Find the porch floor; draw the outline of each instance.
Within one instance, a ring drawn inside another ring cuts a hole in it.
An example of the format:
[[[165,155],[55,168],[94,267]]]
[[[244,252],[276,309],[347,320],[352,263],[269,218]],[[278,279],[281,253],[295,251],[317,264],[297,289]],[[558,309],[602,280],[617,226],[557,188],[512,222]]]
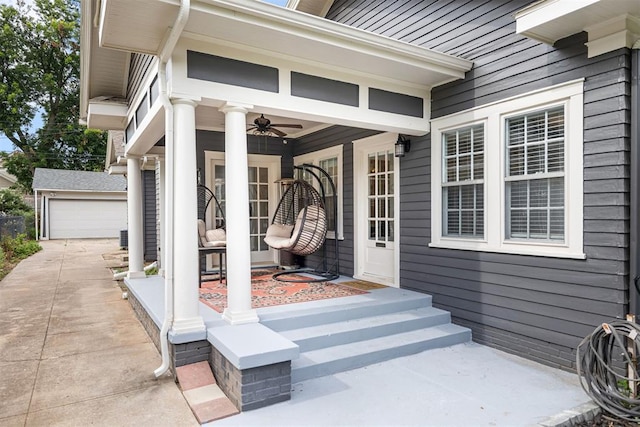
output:
[[[313,425],[435,425],[441,426],[496,425],[556,425],[580,412],[594,411],[594,407],[581,388],[576,375],[552,368],[475,343],[467,342],[373,364],[365,367],[298,382],[294,382],[290,401],[251,411],[215,422],[215,426],[250,425],[308,425],[311,419]],[[261,308],[257,309],[258,316],[267,322],[303,311],[319,312],[338,305],[350,306],[394,293],[409,292],[398,289],[386,288],[371,291],[367,294],[340,298]],[[158,324],[162,322],[163,304],[162,278],[132,280],[137,295]],[[200,302],[200,312],[208,328],[225,325],[219,313]]]

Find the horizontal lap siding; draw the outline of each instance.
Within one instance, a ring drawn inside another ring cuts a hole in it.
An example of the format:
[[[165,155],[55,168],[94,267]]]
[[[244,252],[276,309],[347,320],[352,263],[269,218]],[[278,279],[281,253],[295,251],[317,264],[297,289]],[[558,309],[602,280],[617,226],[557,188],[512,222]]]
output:
[[[415,0],[375,1],[336,0],[327,18],[472,60],[475,66],[463,79],[432,89],[432,117],[439,117],[578,78],[584,78],[584,250],[587,260],[575,260],[429,248],[431,211],[430,135],[412,139],[412,151],[401,160],[401,252],[400,256],[401,286],[431,294],[436,306],[449,310],[457,323],[472,328],[474,340],[553,366],[573,369],[576,345],[601,322],[624,316],[627,310],[629,230],[629,152],[630,94],[629,51],[623,49],[587,59],[584,34],[578,34],[549,46],[515,35],[514,13],[532,2],[524,1],[421,1]]]
[[[131,103],[138,92],[141,88],[143,82],[147,75],[149,68],[154,60],[154,56],[143,54],[131,54],[131,61],[129,70],[129,74],[127,92],[127,101]]]
[[[157,244],[157,217],[156,194],[156,180],[155,171],[150,171],[144,170],[142,174],[144,201],[144,208],[143,212],[144,218],[144,257],[145,261],[154,261],[158,259]]]
[[[339,253],[340,273],[343,275],[352,276],[354,271],[354,247],[353,243],[354,233],[353,206],[353,141],[372,135],[378,132],[339,126],[334,126],[301,138],[294,143],[294,157],[338,145],[343,145],[343,189],[337,189],[338,196],[343,198],[343,229],[344,239],[339,241]],[[321,262],[321,250],[305,258],[305,266],[315,267]],[[326,248],[329,261],[334,260],[334,240],[327,240]]]

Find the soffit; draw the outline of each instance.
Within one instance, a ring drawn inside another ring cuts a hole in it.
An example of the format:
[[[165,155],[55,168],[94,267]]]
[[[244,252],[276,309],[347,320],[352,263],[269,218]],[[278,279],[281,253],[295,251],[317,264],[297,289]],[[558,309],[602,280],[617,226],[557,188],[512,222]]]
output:
[[[325,17],[334,1],[332,0],[289,0],[286,6],[288,8],[296,10],[316,16]]]

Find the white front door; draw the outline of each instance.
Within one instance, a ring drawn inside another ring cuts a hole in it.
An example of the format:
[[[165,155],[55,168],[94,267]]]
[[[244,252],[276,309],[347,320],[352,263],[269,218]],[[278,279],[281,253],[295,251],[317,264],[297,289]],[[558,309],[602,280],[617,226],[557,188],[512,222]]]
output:
[[[399,248],[396,242],[399,228],[397,217],[399,202],[396,192],[399,182],[398,166],[400,162],[394,156],[394,144],[398,135],[385,133],[354,142],[354,190],[355,222],[356,226],[355,233],[355,276],[362,279],[397,287],[399,286],[398,273]]]
[[[275,262],[275,251],[268,246],[263,240],[277,204],[277,188],[274,182],[280,178],[280,156],[249,155],[249,167],[248,171],[249,183],[250,242],[252,264],[271,263]],[[226,216],[231,214],[225,210],[226,201],[224,153],[218,153],[206,152],[206,158],[208,159],[210,168],[207,172],[208,184],[221,204]]]

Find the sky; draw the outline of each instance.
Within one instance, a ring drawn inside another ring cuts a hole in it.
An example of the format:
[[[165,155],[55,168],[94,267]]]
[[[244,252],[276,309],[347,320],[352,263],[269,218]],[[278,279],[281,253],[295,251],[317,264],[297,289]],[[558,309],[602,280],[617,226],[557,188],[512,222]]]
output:
[[[10,140],[3,134],[0,134],[0,151],[8,152],[13,151],[14,147]],[[285,6],[288,0],[262,0],[262,1],[280,6]],[[38,117],[33,122],[35,128],[39,128],[42,124],[42,120]],[[15,0],[0,0],[0,4],[15,4]],[[31,2],[28,0],[27,3]]]

